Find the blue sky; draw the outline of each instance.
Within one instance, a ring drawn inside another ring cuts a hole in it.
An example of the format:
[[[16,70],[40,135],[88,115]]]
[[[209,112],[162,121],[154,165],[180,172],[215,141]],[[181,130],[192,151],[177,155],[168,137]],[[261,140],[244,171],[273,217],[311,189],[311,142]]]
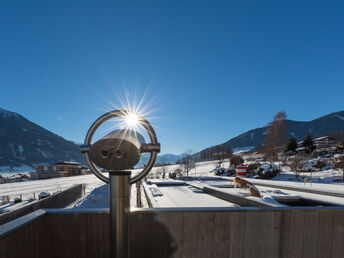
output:
[[[147,91],[145,102],[152,111],[148,116],[155,127],[164,153],[182,153],[187,147],[197,151],[209,146],[221,143],[250,129],[265,126],[279,110],[285,110],[290,120],[310,120],[328,113],[343,110],[344,82],[344,6],[342,1],[244,1],[56,1],[0,1],[0,107],[20,113],[30,120],[69,140],[82,142],[90,124],[105,111],[113,109],[110,103],[120,106],[117,95],[121,98],[140,98]]]

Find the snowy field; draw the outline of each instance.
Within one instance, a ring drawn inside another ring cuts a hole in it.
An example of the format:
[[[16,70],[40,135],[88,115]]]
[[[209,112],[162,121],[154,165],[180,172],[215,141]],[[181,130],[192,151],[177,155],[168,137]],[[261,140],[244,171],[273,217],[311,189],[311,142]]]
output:
[[[29,199],[43,191],[52,194],[55,192],[66,189],[76,184],[86,184],[86,194],[79,200],[69,206],[69,208],[108,207],[109,202],[108,197],[108,187],[101,181],[92,174],[88,175],[40,180],[36,180],[12,183],[0,184],[0,196],[9,196],[11,201],[16,197],[22,196],[24,201]],[[299,187],[311,187],[314,189],[320,189],[324,191],[335,192],[343,192],[344,188],[343,182],[331,182],[334,180],[340,178],[341,174],[339,171],[330,169],[312,173],[312,186],[308,185],[304,186],[303,180],[296,181],[294,173],[287,167],[283,167],[281,173],[272,180],[248,179],[252,182],[265,182],[278,185],[278,184],[289,185]],[[170,207],[175,206],[194,206],[193,197],[199,195],[195,189],[189,188],[182,188],[176,189],[172,187],[165,187],[161,189],[165,197],[169,198],[168,202]],[[189,171],[189,176],[196,177],[214,177],[214,170],[217,164],[217,161],[197,162],[195,167]],[[209,201],[214,204],[210,206],[228,206],[228,203],[222,203],[222,200],[212,197],[205,202],[197,204],[197,206],[209,206]],[[149,178],[161,178],[161,167],[154,167],[149,175]],[[218,187],[224,182],[209,180],[209,183],[203,179],[201,183]],[[131,206],[136,207],[136,187],[132,186],[132,195]],[[169,172],[172,172],[180,166],[178,165],[167,166],[166,178]],[[229,166],[229,162],[227,160],[221,165],[226,168]],[[309,177],[311,173],[301,173],[300,177],[304,176]],[[133,170],[133,174],[137,173],[141,169]],[[5,209],[3,204],[0,209]],[[293,195],[296,193],[289,192]],[[147,206],[146,202],[143,206]]]

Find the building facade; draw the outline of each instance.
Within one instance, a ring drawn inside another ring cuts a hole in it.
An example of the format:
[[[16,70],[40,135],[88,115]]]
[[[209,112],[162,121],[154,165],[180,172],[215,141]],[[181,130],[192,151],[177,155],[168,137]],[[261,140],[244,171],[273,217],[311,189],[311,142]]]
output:
[[[335,146],[336,144],[336,139],[334,137],[328,136],[322,136],[324,137],[320,137],[313,140],[314,144],[318,150],[319,149],[326,148]]]
[[[41,165],[36,167],[36,172],[30,172],[30,178],[33,179],[40,179],[53,178],[71,176],[87,174],[88,172],[87,168],[83,166],[79,163],[77,162],[73,162],[61,161],[59,162],[58,162],[54,165]]]

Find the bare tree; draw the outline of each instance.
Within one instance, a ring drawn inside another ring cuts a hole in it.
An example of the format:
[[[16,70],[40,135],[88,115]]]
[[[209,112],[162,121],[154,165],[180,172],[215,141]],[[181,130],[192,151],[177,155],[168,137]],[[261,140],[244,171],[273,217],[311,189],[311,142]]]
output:
[[[303,167],[304,163],[304,159],[302,157],[298,157],[298,156],[296,157],[291,161],[290,168],[295,175],[296,178],[298,178],[300,174],[300,172]]]
[[[334,168],[342,171],[342,179],[344,182],[344,156],[342,156],[338,158],[337,157],[336,162]]]
[[[232,155],[232,151],[230,146],[228,145],[227,147],[218,145],[219,146],[215,146],[215,152],[213,154],[215,160],[217,160],[217,164],[220,168],[225,159],[230,158]]]
[[[195,167],[195,160],[192,154],[194,152],[190,149],[188,149],[185,151],[186,155],[181,159],[180,166],[181,170],[187,174],[187,176],[189,175],[189,171],[193,168]]]
[[[267,135],[265,139],[264,138],[264,143],[266,158],[271,161],[274,162],[278,159],[278,147],[280,147],[285,144],[286,140],[287,140],[288,124],[287,125],[286,115],[285,111],[280,111],[275,115],[273,120],[269,125],[267,129]]]
[[[159,171],[161,175],[161,176],[163,180],[166,176],[168,170],[167,165],[167,163],[165,159],[162,159],[161,161],[161,165],[159,169]]]
[[[217,160],[217,166],[221,167],[222,164],[225,158],[225,153],[222,147],[218,145],[216,147],[215,145],[215,150],[213,154],[214,160]]]
[[[206,151],[201,151],[200,153],[200,157],[201,161],[206,161],[207,160],[207,156]]]

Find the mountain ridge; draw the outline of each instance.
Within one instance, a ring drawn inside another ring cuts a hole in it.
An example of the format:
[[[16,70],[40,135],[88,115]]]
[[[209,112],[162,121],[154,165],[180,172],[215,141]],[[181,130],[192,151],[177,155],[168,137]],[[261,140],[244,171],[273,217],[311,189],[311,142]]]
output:
[[[60,160],[75,161],[85,164],[84,156],[80,152],[80,145],[67,140],[56,134],[34,123],[17,113],[0,108],[0,167],[7,167],[11,169],[14,167],[33,167],[41,163],[51,164]],[[288,137],[294,136],[297,140],[302,140],[309,131],[314,138],[326,135],[335,131],[344,131],[344,111],[337,111],[309,121],[300,121],[288,120]],[[263,142],[266,135],[266,130],[268,125],[252,129],[232,138],[225,142],[216,146],[226,146],[230,145],[232,149],[236,150],[243,149],[250,149],[255,152]],[[174,154],[168,154],[158,155],[157,163],[174,163],[186,155],[183,153],[178,155]],[[148,163],[149,154],[143,154],[141,159],[136,167],[141,167]],[[208,147],[194,154],[198,159],[201,152],[212,148]]]
[[[83,156],[80,152],[80,146],[70,141],[66,140],[60,136],[34,123],[17,113],[0,108],[0,166],[9,168],[25,166],[34,167],[39,164],[51,164],[60,160],[75,161],[85,164],[85,160]]]
[[[295,137],[297,141],[303,140],[307,133],[310,132],[314,138],[315,138],[327,135],[335,131],[344,131],[344,111],[338,111],[307,121],[298,121],[287,119],[288,127],[288,137]],[[226,147],[229,145],[233,149],[245,149],[245,147],[252,147],[250,152],[257,151],[262,144],[266,135],[266,130],[269,124],[265,125],[267,126],[259,127],[249,130],[237,136],[236,136],[221,144],[216,145],[214,146]],[[199,158],[201,152],[209,150],[212,146],[199,151],[195,155]]]

